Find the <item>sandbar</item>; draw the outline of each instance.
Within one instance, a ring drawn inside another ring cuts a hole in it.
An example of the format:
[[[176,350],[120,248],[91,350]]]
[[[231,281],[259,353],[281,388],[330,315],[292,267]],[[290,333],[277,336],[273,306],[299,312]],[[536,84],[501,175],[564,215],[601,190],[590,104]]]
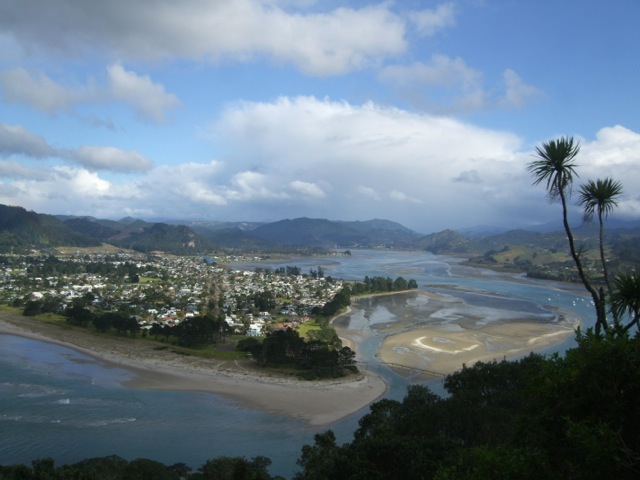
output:
[[[426,314],[432,321],[417,325],[413,321],[410,328],[403,328],[401,323],[377,326],[376,331],[384,336],[379,351],[379,359],[398,373],[417,381],[444,376],[481,361],[486,362],[517,358],[560,343],[575,335],[576,329],[580,324],[580,318],[571,312],[555,308],[555,318],[537,322],[535,316],[512,312],[467,306],[459,298],[430,294]]]

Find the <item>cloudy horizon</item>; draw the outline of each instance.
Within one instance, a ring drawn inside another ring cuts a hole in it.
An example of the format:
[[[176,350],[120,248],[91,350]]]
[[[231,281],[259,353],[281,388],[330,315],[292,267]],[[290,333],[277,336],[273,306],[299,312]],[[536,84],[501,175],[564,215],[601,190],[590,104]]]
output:
[[[228,2],[149,0],[132,4],[119,0],[95,3],[77,0],[13,0],[0,4],[0,203],[43,213],[116,219],[123,218],[267,222],[300,217],[352,220],[388,219],[422,233],[476,226],[525,227],[557,221],[560,207],[547,202],[543,186],[535,186],[525,166],[534,159],[535,146],[554,137],[572,136],[581,143],[577,183],[609,176],[621,182],[624,190],[614,217],[629,220],[640,220],[640,121],[638,117],[640,60],[635,52],[640,36],[634,20],[640,17],[640,3],[624,0],[611,5],[573,0],[558,5],[501,1],[398,2],[286,0],[236,0]]]

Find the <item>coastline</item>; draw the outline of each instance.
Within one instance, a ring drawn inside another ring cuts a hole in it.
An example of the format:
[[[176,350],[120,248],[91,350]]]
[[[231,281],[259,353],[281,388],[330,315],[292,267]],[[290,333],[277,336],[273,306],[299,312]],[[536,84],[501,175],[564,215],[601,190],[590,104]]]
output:
[[[311,426],[326,426],[359,411],[382,397],[389,387],[380,376],[365,369],[356,375],[331,381],[303,381],[267,374],[256,369],[250,360],[219,360],[177,355],[168,348],[160,349],[152,342],[136,342],[94,334],[50,324],[19,315],[0,312],[0,334],[15,335],[72,348],[106,365],[122,368],[134,374],[133,379],[123,382],[123,386],[136,389],[151,390],[197,391],[217,394],[257,409],[304,420]],[[556,320],[546,324],[534,323],[525,318],[511,318],[488,324],[476,323],[472,313],[456,324],[426,325],[401,331],[378,330],[384,337],[378,353],[379,360],[401,375],[411,377],[412,381],[422,381],[449,374],[480,361],[510,359],[560,343],[575,332],[580,319],[569,312],[556,309]],[[428,299],[429,311],[436,313],[462,302],[457,298],[421,290],[410,290]],[[357,345],[371,334],[359,329],[336,327],[336,332],[343,342],[358,354]],[[334,317],[331,322],[352,314],[354,309],[348,306],[347,311]],[[364,296],[359,298],[408,293],[404,291]]]
[[[196,391],[217,394],[254,408],[303,420],[312,426],[326,426],[364,408],[384,395],[387,389],[385,382],[375,374],[366,370],[357,375],[333,381],[308,382],[267,375],[252,370],[249,361],[225,361],[179,356],[167,350],[156,350],[152,343],[135,342],[109,337],[102,337],[73,329],[66,329],[26,317],[0,312],[0,334],[14,335],[67,347],[91,357],[107,366],[122,368],[134,374],[134,379],[122,383],[124,387],[148,390]]]

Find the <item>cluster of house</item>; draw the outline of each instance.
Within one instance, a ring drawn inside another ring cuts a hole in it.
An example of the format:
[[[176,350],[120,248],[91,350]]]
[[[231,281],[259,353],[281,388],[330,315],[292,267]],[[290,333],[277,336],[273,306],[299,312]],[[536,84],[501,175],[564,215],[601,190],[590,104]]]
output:
[[[342,287],[342,281],[329,281],[324,278],[314,278],[307,275],[284,275],[261,271],[227,270],[221,278],[223,301],[223,308],[228,312],[225,319],[228,325],[236,331],[240,331],[250,336],[261,336],[267,331],[290,328],[295,328],[310,319],[310,315],[314,307],[322,308],[324,304],[331,300]],[[273,298],[286,303],[276,314],[266,311],[253,313],[245,301],[267,291]]]
[[[314,307],[321,307],[332,298],[342,286],[342,282],[306,275],[285,275],[262,271],[231,270],[208,258],[118,254],[114,255],[88,255],[84,254],[61,259],[77,263],[92,262],[133,263],[139,274],[138,282],[131,282],[119,276],[82,273],[48,276],[32,275],[28,257],[3,266],[0,272],[0,303],[11,304],[27,300],[59,302],[62,309],[80,299],[99,310],[115,309],[125,305],[135,312],[142,329],[150,329],[153,323],[172,326],[187,318],[198,315],[214,303],[222,308],[227,323],[233,330],[250,335],[263,335],[267,330],[294,327],[307,320]],[[275,300],[275,305],[285,305],[277,311],[257,311],[252,299],[263,294]]]

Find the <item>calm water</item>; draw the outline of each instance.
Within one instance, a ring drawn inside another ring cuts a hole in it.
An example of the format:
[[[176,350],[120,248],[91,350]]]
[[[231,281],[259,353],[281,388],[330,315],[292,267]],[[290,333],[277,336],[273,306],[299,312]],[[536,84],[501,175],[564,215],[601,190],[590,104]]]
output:
[[[91,457],[116,454],[128,459],[149,458],[168,464],[183,462],[196,469],[210,458],[221,455],[253,457],[263,455],[272,459],[271,473],[290,477],[297,469],[296,462],[303,444],[312,443],[314,434],[325,429],[310,428],[302,421],[251,409],[213,394],[133,390],[120,386],[133,375],[124,369],[112,368],[80,353],[58,346],[0,334],[0,464],[29,463],[34,459],[50,456],[60,465]],[[585,326],[593,324],[593,312],[588,300],[563,284],[529,281],[519,276],[461,267],[456,260],[430,254],[380,251],[353,251],[351,257],[301,259],[259,266],[298,266],[305,272],[321,265],[326,274],[338,278],[362,280],[365,275],[415,278],[421,288],[460,297],[472,308],[538,315],[543,322],[551,316],[550,306],[567,308],[580,315]],[[368,328],[371,323],[392,321],[406,314],[419,315],[421,299],[413,294],[365,300],[342,324],[349,323],[350,328]],[[371,369],[382,375],[390,386],[387,397],[401,399],[409,382],[375,361],[381,337],[372,334],[359,347],[359,359],[371,363]],[[330,426],[336,433],[340,442],[348,441],[365,409]],[[437,393],[442,391],[442,382],[438,380],[429,384]],[[572,339],[551,350],[563,350],[573,345]],[[252,270],[256,265],[245,265]]]

